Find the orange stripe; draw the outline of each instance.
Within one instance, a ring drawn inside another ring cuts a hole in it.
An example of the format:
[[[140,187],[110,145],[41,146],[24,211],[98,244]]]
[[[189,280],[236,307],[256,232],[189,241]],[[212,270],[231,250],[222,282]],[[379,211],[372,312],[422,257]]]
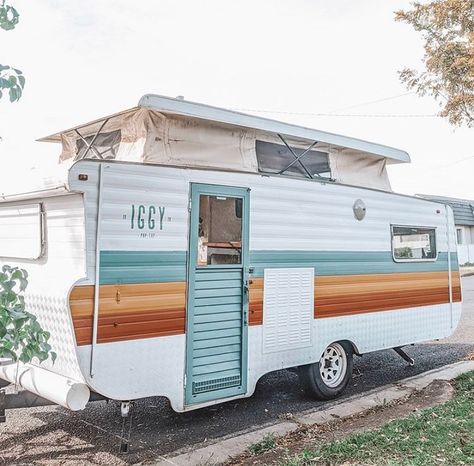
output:
[[[314,317],[319,318],[382,311],[420,306],[425,306],[445,303],[449,302],[448,276],[446,272],[427,272],[423,273],[408,273],[377,275],[373,274],[365,275],[353,275],[322,277],[315,277],[315,298]],[[452,275],[453,293],[453,299],[456,303],[461,300],[460,291],[460,280],[459,273],[455,271]]]
[[[448,303],[449,297],[447,272],[437,272],[353,275],[321,276],[315,278],[314,317],[319,318],[392,310],[397,309]],[[263,277],[250,280],[250,325],[263,325]],[[460,274],[452,271],[453,302],[461,302]]]
[[[254,278],[249,281],[249,325],[263,325],[263,298],[264,282],[263,278]]]
[[[126,285],[101,285],[100,290],[100,295],[98,327],[98,339],[99,343],[160,336],[183,334],[185,330],[185,304],[186,282],[174,282],[172,283],[154,283]],[[70,306],[78,345],[84,345],[91,344],[94,294],[94,286],[80,286],[73,289],[70,296]]]
[[[323,276],[315,278],[314,317],[319,318],[340,316],[446,303],[449,301],[447,272],[429,272],[427,273],[414,273]],[[161,336],[183,334],[185,330],[185,318],[186,282],[173,282],[171,283],[157,283],[114,285],[101,285],[100,290],[100,309],[98,325],[98,343]],[[94,286],[78,286],[72,290],[70,297],[70,306],[78,345],[91,345],[94,293]],[[263,325],[263,306],[264,284],[263,278],[252,278],[250,282],[249,305],[249,325]],[[452,272],[453,302],[461,302],[460,276],[459,272]]]

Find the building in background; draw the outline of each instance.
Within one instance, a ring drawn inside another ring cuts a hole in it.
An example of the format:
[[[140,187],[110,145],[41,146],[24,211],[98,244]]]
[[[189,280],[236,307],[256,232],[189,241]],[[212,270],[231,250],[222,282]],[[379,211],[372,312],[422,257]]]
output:
[[[455,225],[456,225],[456,235],[458,246],[458,255],[460,265],[469,264],[474,264],[474,200],[469,200],[445,197],[433,195],[426,195],[420,194],[416,196],[431,200],[447,204],[453,209]]]

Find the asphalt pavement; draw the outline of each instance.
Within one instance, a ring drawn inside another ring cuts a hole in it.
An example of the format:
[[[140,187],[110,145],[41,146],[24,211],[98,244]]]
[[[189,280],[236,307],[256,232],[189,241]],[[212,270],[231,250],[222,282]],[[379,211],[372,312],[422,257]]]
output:
[[[119,452],[120,437],[122,426],[119,403],[113,402],[92,402],[84,411],[73,413],[61,407],[44,407],[8,411],[7,423],[0,425],[0,464],[18,465],[97,464],[117,465],[154,462],[161,456],[178,450],[201,447],[216,439],[277,421],[283,417],[317,407],[323,404],[307,398],[302,391],[296,374],[289,371],[280,371],[266,375],[260,380],[254,395],[250,398],[182,414],[175,413],[164,398],[150,398],[136,402],[133,411],[130,452],[124,455]],[[448,339],[407,348],[407,352],[415,359],[415,367],[410,367],[391,350],[369,354],[355,359],[353,379],[344,396],[351,396],[426,371],[464,359],[474,351],[474,276],[463,278],[463,313],[461,322],[455,334]]]

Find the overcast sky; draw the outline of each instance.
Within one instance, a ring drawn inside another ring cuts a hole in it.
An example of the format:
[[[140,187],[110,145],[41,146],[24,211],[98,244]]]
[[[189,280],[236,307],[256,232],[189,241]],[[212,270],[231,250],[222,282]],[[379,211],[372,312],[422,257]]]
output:
[[[173,96],[184,95],[186,99],[234,109],[241,109],[273,118],[357,137],[407,150],[413,163],[391,167],[389,172],[394,190],[405,193],[429,193],[474,199],[474,129],[454,129],[443,119],[431,117],[439,108],[432,100],[410,94],[376,103],[366,103],[408,93],[398,79],[397,72],[405,66],[420,67],[423,52],[421,39],[409,26],[394,22],[393,10],[409,6],[409,1],[341,0],[216,0],[210,1],[156,0],[127,1],[123,0],[41,1],[9,0],[21,13],[20,23],[14,31],[0,33],[0,63],[22,68],[27,78],[27,86],[20,103],[0,102],[0,192],[10,190],[12,184],[19,186],[35,172],[31,167],[53,167],[61,149],[58,145],[35,142],[36,138],[136,105],[141,95],[151,93]],[[373,115],[429,115],[424,117],[377,118]],[[310,113],[330,113],[349,116],[315,116]]]

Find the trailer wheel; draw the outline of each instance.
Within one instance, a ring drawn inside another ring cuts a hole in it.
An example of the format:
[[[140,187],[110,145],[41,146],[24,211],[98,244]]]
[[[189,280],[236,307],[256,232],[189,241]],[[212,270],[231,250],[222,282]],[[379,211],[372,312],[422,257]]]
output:
[[[306,392],[317,399],[322,400],[327,400],[335,398],[340,395],[347,385],[351,377],[353,366],[353,350],[351,345],[347,342],[336,342],[329,345],[324,351],[319,361],[313,364],[300,367],[299,373],[300,379]]]

